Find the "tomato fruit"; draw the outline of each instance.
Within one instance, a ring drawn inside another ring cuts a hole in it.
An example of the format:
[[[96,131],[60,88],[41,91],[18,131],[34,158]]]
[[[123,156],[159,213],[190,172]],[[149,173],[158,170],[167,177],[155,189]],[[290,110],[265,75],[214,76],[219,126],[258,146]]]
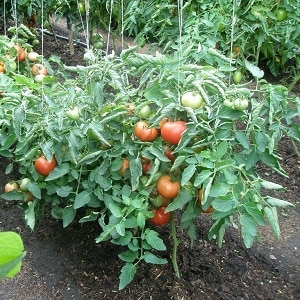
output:
[[[44,79],[46,76],[42,74],[37,74],[39,75],[35,75],[34,80],[34,81],[38,83],[42,83]]]
[[[144,142],[146,141],[150,142],[155,140],[157,138],[159,131],[158,133],[158,129],[153,127],[151,128],[148,127],[148,123],[144,121],[140,121],[135,125],[134,132],[135,134],[138,139]]]
[[[168,199],[172,199],[176,197],[178,194],[180,190],[180,184],[176,181],[171,181],[171,177],[168,175],[162,175],[158,180],[156,184],[157,192],[157,193],[163,197]]]
[[[181,104],[185,107],[189,107],[194,109],[203,108],[205,104],[202,97],[198,92],[192,91],[187,91],[189,92],[185,92],[181,97]]]
[[[149,159],[145,157],[143,157],[141,158],[142,168],[142,172],[143,174],[147,174],[150,170],[152,166],[152,161]]]
[[[203,195],[203,188],[201,188],[198,192],[198,196],[197,203],[203,213],[207,213],[208,214],[213,212],[214,210],[214,208],[210,205],[208,209],[204,210],[202,207],[202,203],[201,203]]]
[[[149,118],[151,114],[151,109],[149,105],[146,105],[141,108],[141,109],[137,111],[137,115],[141,118]]]
[[[81,14],[84,15],[86,14],[86,10],[84,2],[79,2],[78,5],[78,9]]]
[[[127,170],[130,166],[130,163],[128,159],[124,158],[123,160],[122,158],[122,164],[120,169],[120,173],[124,176],[125,174],[126,168]]]
[[[175,156],[172,150],[169,146],[166,146],[165,151],[164,153],[167,158],[172,162],[174,162],[175,158]]]
[[[166,207],[162,206],[161,207],[157,209],[153,209],[154,216],[150,219],[151,223],[157,226],[161,226],[167,224],[170,220],[171,215],[170,212],[165,213],[165,208]]]
[[[276,17],[278,21],[284,21],[282,20],[286,19],[287,15],[287,11],[285,9],[281,8],[277,10],[276,13]]]
[[[32,182],[31,181],[29,178],[23,178],[20,183],[20,189],[23,191],[28,191],[27,184]]]
[[[0,61],[0,73],[5,73],[5,66],[4,62]]]
[[[38,61],[39,55],[37,52],[32,51],[28,53],[28,59],[30,62],[34,62]]]
[[[80,110],[78,106],[75,106],[74,108],[67,111],[66,114],[67,117],[72,120],[78,120],[80,116]]]
[[[162,125],[161,130],[161,135],[164,141],[173,145],[178,145],[178,144],[181,139],[183,132],[187,129],[185,121],[168,121]]]
[[[40,174],[44,176],[48,176],[54,169],[57,165],[57,164],[56,160],[54,156],[52,157],[51,161],[48,161],[44,155],[42,155],[35,160],[34,166],[36,171]]]
[[[233,75],[233,80],[235,84],[239,84],[241,82],[243,75],[241,71],[240,70],[236,70]]]
[[[6,193],[9,192],[13,191],[14,190],[18,190],[19,188],[18,184],[15,182],[9,182],[8,184],[7,182],[4,189]]]
[[[16,48],[17,53],[16,60],[20,62],[26,61],[25,60],[28,54],[22,47],[18,45],[14,45],[15,50]]]
[[[26,190],[23,194],[23,198],[22,202],[25,203],[27,203],[33,200],[33,196],[31,192],[27,191]]]
[[[233,103],[233,109],[238,110],[244,110],[248,108],[248,100],[246,99],[240,98],[238,98],[234,100]]]
[[[48,73],[48,71],[46,67],[42,64],[36,63],[38,64],[34,64],[31,68],[31,71],[33,75],[42,75],[46,76]]]

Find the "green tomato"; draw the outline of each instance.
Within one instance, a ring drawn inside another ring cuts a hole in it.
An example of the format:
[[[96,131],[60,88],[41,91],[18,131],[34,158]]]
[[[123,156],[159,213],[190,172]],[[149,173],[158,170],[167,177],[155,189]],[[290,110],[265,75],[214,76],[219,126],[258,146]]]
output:
[[[17,66],[17,65],[15,61],[10,61],[9,64],[10,70],[14,72],[15,70],[16,72]]]
[[[156,197],[151,199],[153,205],[157,208],[161,207],[163,203],[162,198],[160,197]]]
[[[141,109],[137,111],[137,115],[141,118],[149,118],[151,114],[151,109],[149,105],[146,105],[141,108]]]
[[[278,21],[284,21],[282,20],[286,19],[287,15],[287,11],[285,9],[281,8],[277,10],[276,13],[276,17]]]
[[[96,42],[92,44],[94,49],[102,49],[104,45],[103,41],[98,41],[100,42]]]
[[[233,103],[233,108],[236,110],[244,110],[248,108],[248,100],[246,99],[238,98],[234,100]]]
[[[234,108],[234,105],[232,101],[228,99],[225,99],[223,102],[224,106],[226,106],[232,109]]]
[[[20,183],[20,189],[23,191],[28,191],[27,184],[32,182],[31,181],[29,178],[23,178]]]
[[[34,80],[34,81],[38,83],[42,83],[44,80],[44,79],[46,76],[42,74],[37,74],[39,75],[35,75]]]
[[[233,75],[233,80],[235,84],[239,84],[241,82],[243,75],[241,71],[240,70],[236,70]]]
[[[78,5],[78,9],[80,13],[80,14],[85,15],[86,11],[85,4],[81,2],[79,2]]]
[[[181,98],[181,104],[185,107],[189,107],[194,109],[203,108],[205,104],[202,97],[198,92],[192,91],[188,91],[183,94]]]
[[[74,120],[78,120],[80,116],[80,110],[78,106],[75,106],[74,108],[67,111],[66,114],[69,119]]]

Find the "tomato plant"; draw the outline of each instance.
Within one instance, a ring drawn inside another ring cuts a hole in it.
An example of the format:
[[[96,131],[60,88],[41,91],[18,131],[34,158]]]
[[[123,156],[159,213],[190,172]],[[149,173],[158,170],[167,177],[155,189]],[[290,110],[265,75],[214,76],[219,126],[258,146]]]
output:
[[[185,121],[169,121],[162,125],[161,130],[161,135],[163,139],[164,140],[172,145],[177,145],[181,139],[182,137],[183,132],[187,129]]]
[[[150,219],[151,223],[157,226],[161,226],[167,224],[170,220],[171,216],[170,212],[165,212],[165,208],[166,207],[162,206],[161,207],[157,209],[153,209],[154,216]]]
[[[49,162],[44,155],[42,155],[35,160],[34,165],[36,171],[40,174],[44,176],[48,176],[54,169],[57,165],[57,163],[55,157],[52,157],[52,158]]]

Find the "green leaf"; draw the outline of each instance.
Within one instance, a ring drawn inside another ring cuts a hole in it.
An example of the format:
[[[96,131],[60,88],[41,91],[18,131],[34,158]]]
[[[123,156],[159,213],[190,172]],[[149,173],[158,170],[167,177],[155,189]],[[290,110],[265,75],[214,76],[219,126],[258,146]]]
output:
[[[74,219],[76,215],[76,211],[73,207],[72,205],[68,205],[70,206],[66,206],[63,210],[63,226],[64,228],[68,226]]]
[[[259,208],[257,203],[252,202],[248,202],[242,205],[244,206],[244,207],[247,212],[255,221],[258,225],[263,226],[265,225],[265,222],[263,212]]]
[[[263,188],[274,190],[278,190],[280,189],[284,190],[283,186],[279,184],[265,180],[262,180],[260,181]]]
[[[194,182],[194,186],[200,188],[204,181],[205,181],[210,177],[212,176],[213,172],[212,172],[208,170],[203,170],[202,172],[197,175]]]
[[[144,259],[146,263],[159,264],[164,264],[168,263],[167,259],[163,259],[158,257],[152,253],[148,251],[145,251],[143,256],[143,260]]]
[[[14,232],[8,231],[6,232],[1,232],[0,235],[0,278],[7,277],[12,277],[20,271],[21,265],[21,261],[25,255],[23,243],[21,236]]]
[[[181,189],[178,196],[168,205],[165,211],[166,212],[175,211],[173,210],[182,209],[185,205],[185,204],[192,200],[193,196],[187,190],[183,189]]]
[[[182,174],[181,181],[181,186],[183,186],[191,179],[194,174],[196,170],[196,166],[192,164],[191,164],[187,166],[184,170]]]
[[[238,142],[242,145],[244,149],[248,149],[250,148],[249,143],[245,134],[243,131],[238,131],[236,132],[235,133],[235,137]]]
[[[68,163],[62,163],[62,164],[57,166],[44,180],[46,181],[50,181],[55,180],[62,177],[67,174],[69,173],[70,168]]]
[[[41,199],[41,191],[38,185],[39,184],[37,184],[33,182],[29,183],[27,185],[28,190],[32,193],[32,194],[35,198],[40,199]]]
[[[109,209],[114,216],[118,218],[122,217],[123,215],[123,213],[120,207],[113,203],[109,203]]]
[[[119,290],[121,290],[124,288],[133,280],[137,270],[135,265],[131,263],[126,263],[122,268],[119,277],[120,282],[119,283]]]
[[[28,206],[24,213],[24,217],[27,225],[33,230],[36,222],[35,208],[36,204],[36,200],[34,201],[32,201],[28,202]]]
[[[120,220],[122,221],[116,225],[116,229],[117,233],[121,236],[125,236],[125,222],[124,220]]]
[[[222,158],[227,152],[227,143],[226,141],[222,141],[221,144],[220,142],[217,148],[217,152],[216,150],[215,156],[216,160],[218,160]]]
[[[86,191],[84,191],[80,192],[80,193],[76,195],[75,200],[73,205],[75,210],[76,209],[77,209],[84,206],[84,205],[88,204],[91,199],[91,197],[90,193]]]
[[[279,239],[280,237],[280,229],[278,219],[277,211],[275,207],[265,207],[264,209],[265,215],[269,223],[276,238]]]
[[[295,207],[295,205],[290,202],[276,198],[268,196],[267,196],[266,200],[271,206],[284,207],[282,208],[289,207]]]
[[[166,247],[162,239],[159,237],[157,232],[153,230],[147,229],[145,232],[145,238],[148,243],[152,247],[157,250],[162,251],[166,250]]]
[[[239,203],[234,197],[232,194],[229,194],[225,196],[221,196],[215,199],[214,198],[213,204],[212,202],[214,208],[218,211],[225,212],[235,208],[239,205]]]
[[[264,71],[260,69],[255,65],[246,60],[244,61],[246,69],[255,77],[259,79],[263,77],[264,75]]]
[[[122,260],[129,263],[133,263],[138,257],[138,252],[136,251],[129,250],[125,251],[119,254],[118,257]]]
[[[210,190],[209,192],[209,196],[215,198],[215,197],[224,196],[229,192],[230,188],[230,186],[226,183],[221,182],[217,182],[217,183],[212,185]]]
[[[254,220],[251,215],[247,214],[243,214],[239,217],[239,221],[242,227],[242,235],[244,243],[247,248],[249,248],[252,246],[255,239],[258,234],[257,227],[256,229],[256,224]]]
[[[146,219],[144,214],[142,212],[138,212],[137,219],[138,226],[142,229],[145,227],[145,223]]]

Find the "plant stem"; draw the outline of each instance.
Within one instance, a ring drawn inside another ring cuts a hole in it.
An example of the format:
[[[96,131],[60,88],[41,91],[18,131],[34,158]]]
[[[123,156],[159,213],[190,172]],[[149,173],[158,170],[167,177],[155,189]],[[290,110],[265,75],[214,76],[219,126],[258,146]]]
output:
[[[177,239],[176,232],[176,226],[174,218],[174,212],[171,212],[171,218],[170,222],[171,228],[171,234],[173,242],[173,252],[171,256],[171,258],[173,266],[174,271],[177,278],[180,278],[180,274],[177,262],[177,247],[179,243]]]

